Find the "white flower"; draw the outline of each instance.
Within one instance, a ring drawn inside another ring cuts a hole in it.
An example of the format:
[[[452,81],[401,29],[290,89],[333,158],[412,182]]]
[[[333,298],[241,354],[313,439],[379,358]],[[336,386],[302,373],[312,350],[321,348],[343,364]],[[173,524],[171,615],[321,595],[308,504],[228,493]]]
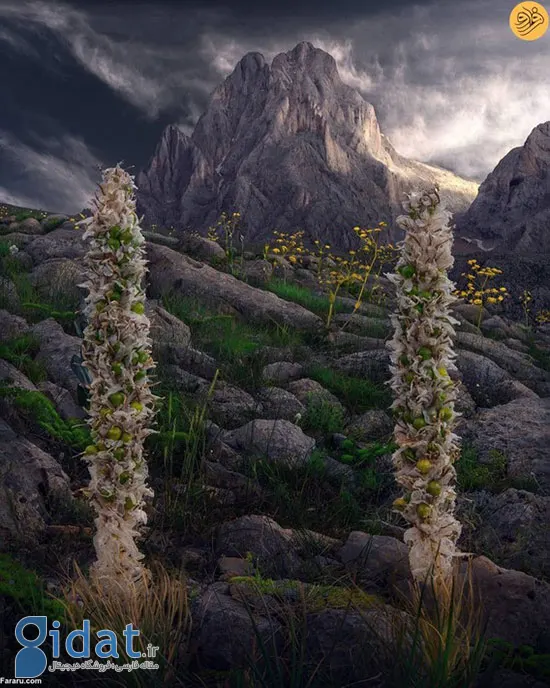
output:
[[[146,272],[142,236],[135,210],[133,178],[118,166],[105,170],[100,190],[94,200],[95,210],[93,216],[76,224],[86,227],[84,238],[90,242],[86,257],[87,281],[83,284],[89,291],[86,301],[87,327],[84,333],[83,360],[91,375],[89,422],[94,443],[84,457],[88,462],[91,479],[88,493],[97,514],[94,542],[97,558],[91,570],[93,576],[107,586],[119,576],[135,581],[146,575],[136,543],[140,527],[148,521],[143,506],[154,494],[147,484],[147,465],[143,455],[143,443],[149,434],[156,398],[149,388],[148,373],[153,366],[148,318],[142,313],[143,295],[142,282]]]
[[[455,354],[452,347],[455,319],[450,316],[450,307],[456,300],[452,293],[454,286],[447,276],[447,271],[452,265],[452,232],[448,224],[449,214],[440,208],[438,191],[412,193],[403,205],[408,215],[399,217],[397,222],[406,231],[396,272],[387,276],[397,289],[397,310],[391,319],[396,332],[388,345],[391,351],[391,387],[394,393],[393,408],[396,414],[395,439],[399,446],[393,456],[397,482],[406,489],[405,496],[396,503],[396,508],[411,524],[404,538],[410,549],[410,560],[413,576],[423,582],[431,571],[435,579],[448,579],[452,572],[453,557],[457,556],[456,543],[461,531],[461,525],[454,517],[456,471],[453,464],[459,455],[458,437],[452,432],[457,414],[454,410],[456,388],[449,375],[454,368]]]
[[[12,256],[18,253],[19,252],[19,248],[15,244],[11,244],[9,248],[9,251]]]

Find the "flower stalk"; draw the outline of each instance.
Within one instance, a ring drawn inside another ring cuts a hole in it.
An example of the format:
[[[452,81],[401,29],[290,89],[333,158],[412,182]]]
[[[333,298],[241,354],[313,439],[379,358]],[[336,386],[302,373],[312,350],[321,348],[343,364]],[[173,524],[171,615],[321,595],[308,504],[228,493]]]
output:
[[[107,588],[125,581],[138,582],[149,575],[142,563],[143,556],[135,543],[148,519],[144,507],[153,492],[146,484],[148,473],[144,452],[144,441],[152,431],[150,427],[154,414],[155,395],[150,390],[149,375],[154,366],[151,355],[150,324],[145,312],[145,294],[142,283],[147,271],[143,248],[144,240],[135,210],[134,178],[118,166],[104,170],[103,181],[95,198],[93,216],[81,222],[87,228],[82,239],[90,241],[85,261],[88,279],[82,286],[89,290],[85,308],[88,324],[85,330],[82,357],[92,379],[89,389],[89,422],[93,442],[84,452],[91,478],[87,494],[97,515],[94,542],[97,558],[91,569],[91,576]]]
[[[395,329],[393,339],[388,343],[391,353],[391,387],[394,393],[395,437],[398,448],[392,457],[396,472],[396,480],[405,490],[405,494],[394,502],[394,508],[411,524],[403,539],[408,545],[412,574],[416,581],[425,582],[430,575],[434,583],[449,584],[453,569],[453,558],[457,555],[456,544],[461,532],[461,524],[454,518],[456,472],[453,465],[460,455],[459,439],[453,432],[457,414],[454,409],[456,387],[449,374],[455,368],[452,342],[458,321],[450,315],[450,308],[457,299],[453,293],[454,285],[446,275],[454,260],[452,254],[452,231],[448,224],[449,213],[441,209],[438,190],[413,194],[403,204],[407,214],[399,217],[396,222],[406,231],[396,272],[387,276],[396,287],[397,308],[391,319]]]

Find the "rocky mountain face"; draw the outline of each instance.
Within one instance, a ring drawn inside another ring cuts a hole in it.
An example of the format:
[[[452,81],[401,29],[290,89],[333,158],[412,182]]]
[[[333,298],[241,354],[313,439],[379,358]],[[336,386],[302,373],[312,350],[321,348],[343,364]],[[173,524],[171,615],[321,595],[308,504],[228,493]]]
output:
[[[455,217],[456,226],[454,251],[458,259],[456,265],[456,276],[466,267],[465,260],[473,255],[484,263],[501,268],[515,298],[505,305],[507,313],[513,317],[522,317],[518,299],[524,290],[530,290],[533,298],[532,307],[534,311],[550,308],[550,178],[548,174],[550,163],[550,121],[535,127],[523,146],[512,149],[498,164],[480,186],[478,195],[467,211]]]
[[[511,251],[522,256],[537,256],[550,254],[550,177],[548,173],[550,165],[550,122],[545,122],[534,128],[524,145],[513,149],[503,158],[480,186],[478,195],[470,207],[457,221],[457,233],[463,237],[473,238],[478,250],[505,252]]]
[[[403,193],[414,187],[439,185],[447,207],[453,212],[465,211],[477,194],[477,185],[442,169],[406,159],[398,154],[380,130],[374,109],[357,91],[341,82],[333,56],[304,41],[288,52],[277,55],[270,66],[260,53],[250,53],[243,57],[231,75],[214,91],[209,105],[189,138],[174,125],[166,129],[149,165],[138,177],[138,209],[147,223],[184,229],[206,230],[224,211],[239,211],[244,219],[243,229],[247,239],[260,240],[271,234],[271,230],[290,231],[300,229],[343,248],[349,248],[349,229],[358,224],[374,226],[381,220],[390,223],[399,214]]]

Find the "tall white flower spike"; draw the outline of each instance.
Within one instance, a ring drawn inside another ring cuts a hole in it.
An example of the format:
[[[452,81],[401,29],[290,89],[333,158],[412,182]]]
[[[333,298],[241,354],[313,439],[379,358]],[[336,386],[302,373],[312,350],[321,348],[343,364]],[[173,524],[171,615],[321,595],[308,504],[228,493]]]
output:
[[[148,472],[144,452],[144,440],[153,431],[149,429],[153,418],[155,397],[150,390],[148,375],[154,365],[151,355],[150,324],[145,314],[143,280],[147,271],[143,248],[144,240],[135,210],[134,179],[118,165],[103,172],[103,181],[95,198],[93,216],[79,223],[87,228],[82,238],[90,240],[86,258],[87,280],[82,286],[89,290],[85,310],[88,321],[84,334],[83,362],[91,374],[89,420],[93,442],[83,454],[88,463],[91,479],[87,494],[96,512],[94,545],[97,557],[90,575],[106,589],[127,580],[135,582],[148,577],[148,573],[142,563],[143,556],[135,543],[147,518],[144,508],[147,499],[154,495],[146,483]]]
[[[408,545],[412,574],[419,583],[432,576],[435,582],[449,582],[453,568],[453,558],[458,555],[456,544],[461,532],[461,524],[454,518],[456,472],[453,464],[460,456],[459,439],[453,432],[457,414],[454,409],[456,388],[448,373],[455,369],[453,345],[454,327],[459,322],[450,315],[450,307],[457,299],[452,293],[454,285],[447,276],[447,270],[453,265],[452,246],[453,237],[449,222],[449,213],[441,209],[438,189],[429,192],[411,193],[403,206],[407,214],[397,218],[397,224],[406,231],[396,272],[386,276],[395,284],[397,293],[397,311],[391,318],[396,332],[388,345],[391,351],[391,386],[394,393],[395,437],[398,448],[392,457],[396,472],[396,481],[406,490],[405,495],[394,501],[394,506],[411,525],[403,538]]]

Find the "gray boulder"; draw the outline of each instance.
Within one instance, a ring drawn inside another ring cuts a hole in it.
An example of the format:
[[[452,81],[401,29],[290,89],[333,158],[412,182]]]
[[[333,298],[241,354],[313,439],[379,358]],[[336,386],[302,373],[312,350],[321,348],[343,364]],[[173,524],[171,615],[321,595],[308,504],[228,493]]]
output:
[[[6,386],[13,387],[29,391],[37,391],[37,387],[17,368],[7,361],[0,359],[0,383]]]
[[[30,328],[25,319],[19,316],[10,313],[6,310],[0,308],[0,343],[2,343],[23,336],[29,332]]]
[[[39,220],[32,218],[27,218],[19,223],[18,231],[28,234],[35,235],[42,234],[43,230],[42,226]]]
[[[72,499],[69,478],[54,459],[47,453],[24,438],[16,435],[9,425],[0,419],[0,552],[17,543],[32,546],[41,535],[50,519],[49,509],[54,504],[69,503]]]
[[[55,258],[63,258],[73,260],[77,260],[83,257],[87,251],[87,247],[82,239],[83,233],[82,229],[70,229],[61,227],[47,234],[37,237],[26,246],[26,250],[29,254],[36,265]]]
[[[457,347],[483,356],[490,359],[516,380],[534,391],[541,396],[550,396],[550,373],[534,365],[533,358],[509,348],[504,344],[481,336],[463,332],[458,332],[456,337]]]
[[[77,393],[79,381],[71,367],[71,361],[74,355],[80,355],[82,340],[77,337],[66,334],[60,324],[56,322],[52,317],[33,325],[31,332],[40,341],[40,351],[36,357],[44,366],[51,381],[68,390],[76,401],[78,400]]]
[[[222,583],[214,583],[204,592],[196,606],[195,620],[198,631],[194,639],[196,645],[197,657],[203,669],[214,671],[227,671],[246,667],[257,659],[257,650],[258,642],[262,643],[268,653],[275,652],[282,645],[281,626],[273,617],[265,617],[251,611],[227,594],[229,587]]]
[[[249,454],[275,462],[284,462],[294,466],[304,466],[307,462],[310,455],[315,445],[315,440],[307,435],[297,426],[287,420],[258,419],[250,422],[243,426],[224,434],[224,442],[234,448]]]
[[[30,277],[31,283],[42,297],[59,306],[65,304],[76,307],[88,291],[77,286],[85,281],[86,277],[84,268],[73,260],[62,258],[55,258],[40,263],[32,272]]]
[[[356,572],[360,577],[362,582],[386,585],[391,581],[410,578],[411,574],[408,558],[408,547],[402,542],[393,537],[378,535],[372,535],[359,531],[352,531],[342,549],[338,553],[339,559],[347,568]]]
[[[463,437],[469,441],[477,451],[482,462],[490,459],[492,452],[499,451],[506,457],[508,475],[515,478],[534,477],[542,489],[550,489],[550,398],[541,399],[524,397],[505,404],[481,411],[475,418],[465,422],[461,430]]]
[[[457,357],[456,364],[462,376],[462,380],[478,406],[487,408],[507,403],[515,399],[524,398],[537,398],[538,396],[532,389],[512,378],[509,374],[490,359],[478,354],[468,351],[459,351]]]
[[[263,409],[262,417],[270,419],[282,419],[291,421],[295,421],[297,414],[303,414],[306,410],[304,405],[293,394],[286,390],[276,387],[266,387],[258,390],[256,397]]]
[[[269,364],[265,366],[262,372],[262,378],[267,382],[282,383],[290,381],[300,377],[303,373],[304,369],[302,365],[298,363],[294,363],[286,361],[282,361]]]
[[[198,299],[208,304],[218,306],[223,305],[242,315],[249,320],[258,323],[275,323],[304,331],[319,331],[322,327],[321,319],[301,306],[281,299],[274,294],[255,288],[228,274],[222,272],[163,246],[147,244],[147,253],[150,264],[149,282],[151,296],[160,297],[166,292],[175,291]]]
[[[302,561],[297,551],[294,532],[290,529],[285,529],[268,516],[250,515],[222,524],[218,530],[215,548],[217,555],[238,556],[245,558],[249,552],[253,555],[261,570],[276,577],[292,577],[299,573],[302,565]]]
[[[391,417],[385,411],[379,410],[370,410],[354,418],[352,422],[346,427],[346,434],[352,434],[357,437],[360,441],[372,441],[386,439],[392,435],[394,428],[394,423]]]

